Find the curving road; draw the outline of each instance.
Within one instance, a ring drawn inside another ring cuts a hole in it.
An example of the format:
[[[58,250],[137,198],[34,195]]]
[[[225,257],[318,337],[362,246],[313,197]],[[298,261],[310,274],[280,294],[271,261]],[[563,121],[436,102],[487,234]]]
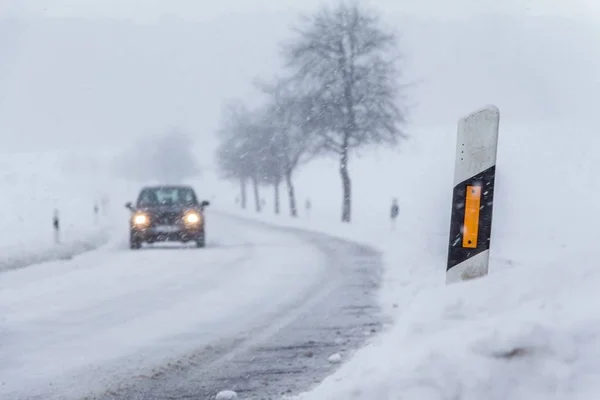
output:
[[[375,298],[381,267],[380,255],[369,248],[314,233],[273,227],[220,214],[210,214],[208,245],[205,249],[156,246],[138,251],[126,249],[124,240],[70,260],[41,264],[0,274],[0,399],[214,399],[217,392],[228,389],[237,391],[241,398],[274,398],[307,390],[335,368],[326,361],[329,355],[339,352],[345,357],[380,327]],[[125,237],[126,232],[118,232],[118,238]]]

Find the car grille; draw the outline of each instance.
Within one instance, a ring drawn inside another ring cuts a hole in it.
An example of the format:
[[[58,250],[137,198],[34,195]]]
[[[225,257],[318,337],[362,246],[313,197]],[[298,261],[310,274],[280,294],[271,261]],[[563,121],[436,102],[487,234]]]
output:
[[[158,213],[154,216],[153,220],[155,225],[170,225],[177,224],[181,221],[182,215],[181,213],[177,212],[161,212],[163,213]]]

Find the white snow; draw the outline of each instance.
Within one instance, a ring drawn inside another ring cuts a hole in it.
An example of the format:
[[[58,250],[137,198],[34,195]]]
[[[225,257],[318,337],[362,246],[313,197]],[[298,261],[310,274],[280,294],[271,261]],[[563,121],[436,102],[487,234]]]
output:
[[[31,153],[2,154],[0,158],[0,181],[2,185],[0,229],[0,269],[9,268],[13,265],[67,257],[74,252],[81,252],[88,248],[104,244],[109,240],[108,229],[111,224],[110,211],[105,216],[101,211],[96,219],[94,212],[94,205],[100,202],[103,192],[102,182],[75,178],[77,171],[69,168],[65,161],[69,158],[66,154],[59,152],[33,152]],[[60,244],[55,244],[52,220],[55,208],[60,218]]]
[[[379,302],[395,322],[383,334],[371,336],[369,345],[344,361],[337,372],[312,391],[300,396],[301,400],[479,399],[596,399],[600,397],[598,230],[600,225],[598,163],[597,97],[599,89],[596,25],[575,31],[573,21],[556,18],[510,20],[495,16],[474,21],[414,21],[395,18],[392,23],[406,30],[404,37],[411,79],[424,81],[411,104],[419,103],[414,119],[423,124],[445,124],[438,129],[410,127],[411,140],[397,153],[383,150],[371,157],[350,159],[354,198],[354,224],[344,227],[337,222],[341,195],[336,160],[319,160],[297,174],[298,204],[310,196],[313,207],[309,221],[260,216],[275,223],[316,230],[369,244],[383,251],[386,269]],[[74,376],[85,389],[104,386],[102,379],[173,356],[188,349],[187,333],[201,325],[203,342],[245,329],[276,310],[263,308],[274,298],[292,301],[321,277],[321,260],[292,239],[224,223],[213,239],[224,247],[198,254],[192,266],[187,255],[148,251],[139,259],[123,249],[123,232],[101,250],[66,261],[58,261],[0,274],[0,398],[15,398],[52,383],[60,397]],[[1,64],[4,80],[0,124],[2,146],[22,149],[119,143],[178,122],[193,132],[203,132],[200,157],[210,159],[218,114],[224,98],[255,96],[247,87],[257,73],[266,76],[279,66],[274,38],[286,33],[290,14],[270,21],[250,15],[243,18],[227,14],[228,23],[184,24],[181,30],[173,21],[141,28],[115,22],[34,19],[7,31],[7,63]],[[80,172],[81,165],[62,169],[64,154],[41,153],[3,154],[0,163],[0,211],[0,252],[2,260],[42,258],[85,245],[103,243],[114,232],[111,220],[93,223],[92,203],[105,192],[134,195],[136,188],[111,187],[101,169]],[[447,287],[444,277],[456,126],[447,123],[491,100],[502,112],[490,277]],[[52,244],[51,215],[57,207],[63,220],[62,247]],[[400,200],[398,229],[391,231],[387,216],[392,196]],[[204,178],[202,188],[222,187],[210,173]],[[221,204],[235,197],[223,190],[216,203]],[[315,269],[293,268],[299,260]],[[281,271],[274,259],[290,267]],[[157,77],[149,87],[148,76]]]
[[[217,394],[215,399],[218,400],[230,400],[237,399],[238,397],[236,392],[234,391],[228,390],[224,390],[226,391],[222,391]]]
[[[337,215],[313,202],[311,218],[292,219],[267,212],[258,217],[254,212],[230,211],[278,224],[320,231],[372,245],[383,252],[386,266],[385,281],[380,293],[381,306],[395,321],[383,334],[372,336],[369,344],[344,362],[338,371],[312,391],[299,396],[299,400],[466,399],[597,399],[600,392],[600,319],[598,315],[600,278],[595,231],[600,224],[600,214],[596,212],[600,182],[597,178],[597,158],[592,155],[600,143],[594,128],[563,121],[558,123],[523,126],[506,123],[501,127],[490,268],[490,275],[483,279],[446,286],[445,275],[452,182],[455,130],[423,130],[405,147],[403,156],[385,162],[363,159],[354,160],[355,176],[367,176],[369,172],[387,177],[390,170],[396,182],[410,182],[399,187],[400,216],[397,229],[393,232],[387,219],[388,198],[381,196],[373,179],[360,181],[360,191],[382,201],[369,210],[356,209],[357,222],[347,226],[336,221]],[[335,174],[328,183],[324,174],[308,167],[303,178],[326,186],[335,184]]]
[[[328,357],[328,362],[333,364],[337,364],[341,363],[342,359],[342,358],[341,354],[337,353],[334,354]]]
[[[252,337],[257,339],[279,329],[296,313],[306,312],[300,303],[318,282],[333,280],[337,270],[327,267],[323,255],[297,236],[249,225],[227,218],[207,214],[211,227],[206,249],[175,250],[150,248],[133,252],[128,249],[126,223],[113,233],[118,241],[100,250],[65,261],[46,263],[3,273],[0,277],[0,329],[2,340],[0,350],[0,398],[18,398],[40,394],[46,399],[79,396],[114,383],[113,378],[146,374],[150,366],[161,365],[173,357],[181,357],[202,346],[250,332],[269,323],[269,330],[263,329]],[[294,309],[280,319],[281,310],[292,305]]]

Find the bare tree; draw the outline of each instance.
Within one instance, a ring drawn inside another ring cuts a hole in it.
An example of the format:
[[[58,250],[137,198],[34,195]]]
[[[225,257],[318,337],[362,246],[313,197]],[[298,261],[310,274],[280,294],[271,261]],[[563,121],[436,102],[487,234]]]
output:
[[[396,36],[382,28],[379,16],[354,4],[342,3],[333,8],[324,7],[314,15],[304,18],[302,27],[296,30],[296,39],[283,48],[287,66],[304,86],[314,88],[313,96],[317,103],[314,117],[319,122],[318,139],[320,152],[336,155],[339,159],[339,170],[343,189],[342,222],[351,222],[351,181],[348,168],[350,152],[373,145],[396,146],[405,135],[401,127],[405,120],[404,112],[398,105],[403,87],[399,82],[400,73],[398,49]]]
[[[273,186],[274,192],[274,210],[275,214],[280,214],[280,187],[283,180],[285,163],[284,158],[284,144],[282,135],[271,125],[265,109],[260,109],[256,111],[256,122],[253,126],[253,133],[252,137],[253,145],[252,152],[256,170],[263,183]]]
[[[221,142],[217,152],[219,167],[223,178],[239,180],[243,208],[246,204],[246,183],[251,181],[256,211],[260,212],[262,208],[260,196],[260,185],[265,184],[273,185],[275,190],[275,198],[276,212],[279,213],[279,187],[283,178],[281,158],[281,144],[270,125],[265,123],[264,110],[250,110],[238,103],[230,104],[226,111],[224,125],[220,131]]]
[[[268,96],[264,118],[272,133],[272,157],[276,151],[277,164],[281,168],[282,176],[286,183],[288,195],[290,213],[292,217],[297,217],[297,207],[293,179],[293,174],[299,166],[311,160],[314,156],[313,146],[315,129],[311,118],[313,105],[310,98],[294,80],[284,79],[276,79],[273,83],[257,82],[257,86]]]
[[[261,172],[260,174],[264,183],[273,186],[274,192],[274,210],[275,214],[279,214],[281,209],[280,204],[280,187],[283,180],[283,166],[281,156],[279,138],[274,135],[271,142],[266,144],[263,150],[263,155],[259,159],[259,168]]]
[[[196,162],[196,157],[193,151],[193,142],[190,136],[178,129],[173,129],[166,135],[160,137],[155,144],[155,148],[152,157],[151,165],[153,166],[153,173],[159,181],[167,182],[180,183],[186,179],[196,176],[199,171]]]
[[[255,207],[257,212],[262,212],[262,206],[260,192],[260,185],[266,181],[266,165],[269,160],[266,153],[267,137],[263,126],[261,126],[258,114],[255,112],[250,114],[248,119],[245,121],[245,125],[241,131],[244,145],[244,168],[249,174],[253,189]]]
[[[180,183],[190,178],[198,176],[200,172],[193,150],[193,141],[189,135],[178,129],[172,129],[161,135],[146,138],[137,142],[132,148],[127,150],[114,160],[113,171],[120,177],[139,182],[145,182],[152,181],[164,183]]]
[[[242,209],[247,208],[247,186],[248,176],[242,167],[240,149],[236,147],[236,143],[230,137],[229,140],[223,140],[220,144],[217,150],[217,156],[218,168],[221,174],[221,178],[228,180],[238,180],[240,187],[240,204]]]
[[[230,180],[238,180],[240,185],[241,207],[245,209],[247,205],[247,185],[248,181],[253,181],[255,188],[254,193],[256,209],[260,212],[260,203],[258,199],[259,195],[257,188],[256,170],[252,156],[252,151],[250,143],[251,127],[250,125],[251,121],[250,112],[243,103],[237,101],[228,103],[225,109],[222,126],[218,132],[220,144],[217,150],[217,157],[218,167],[221,173],[222,178]]]

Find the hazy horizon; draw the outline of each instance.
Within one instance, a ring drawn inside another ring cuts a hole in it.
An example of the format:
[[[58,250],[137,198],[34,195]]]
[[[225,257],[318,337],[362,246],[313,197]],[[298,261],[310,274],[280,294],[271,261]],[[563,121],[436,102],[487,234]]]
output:
[[[253,13],[303,11],[311,10],[322,4],[332,3],[332,0],[305,0],[301,2],[294,0],[253,0],[251,3],[245,0],[229,0],[225,2],[200,2],[192,0],[147,0],[141,5],[137,0],[5,0],[4,5],[0,6],[0,15],[29,16],[34,15],[48,17],[104,17],[128,19],[146,22],[175,17],[198,21],[204,21],[234,13]],[[600,7],[595,0],[573,0],[566,2],[559,0],[505,0],[501,2],[490,0],[461,0],[450,3],[445,0],[422,0],[418,2],[407,0],[362,0],[363,3],[390,13],[431,18],[464,18],[483,14],[536,15],[547,15],[582,18],[594,18],[600,16]]]
[[[263,7],[250,12],[242,8],[227,16],[219,7],[208,8],[204,20],[180,19],[174,11],[171,17],[141,24],[132,20],[114,19],[128,14],[127,7],[111,16],[101,12],[79,12],[77,7],[47,7],[43,13],[36,13],[35,2],[25,2],[4,16],[19,17],[0,20],[0,43],[5,50],[0,56],[0,150],[7,151],[74,148],[80,146],[127,146],[140,137],[162,133],[175,125],[205,144],[201,157],[211,157],[223,103],[232,98],[240,98],[251,104],[257,100],[252,84],[254,77],[268,77],[280,72],[279,43],[289,37],[290,27],[296,20],[299,11]],[[469,19],[465,11],[462,19],[438,20],[433,15],[399,13],[397,7],[381,6],[382,2],[370,1],[382,15],[385,22],[401,33],[401,48],[406,57],[406,72],[402,81],[419,83],[407,93],[407,102],[413,106],[408,129],[425,126],[448,126],[471,109],[490,103],[498,105],[508,120],[570,119],[579,120],[593,117],[595,109],[593,100],[600,89],[596,71],[600,68],[600,51],[593,45],[599,31],[594,24],[568,17],[530,15],[543,9],[531,6],[519,15],[492,15]],[[312,7],[304,3],[304,12]]]

